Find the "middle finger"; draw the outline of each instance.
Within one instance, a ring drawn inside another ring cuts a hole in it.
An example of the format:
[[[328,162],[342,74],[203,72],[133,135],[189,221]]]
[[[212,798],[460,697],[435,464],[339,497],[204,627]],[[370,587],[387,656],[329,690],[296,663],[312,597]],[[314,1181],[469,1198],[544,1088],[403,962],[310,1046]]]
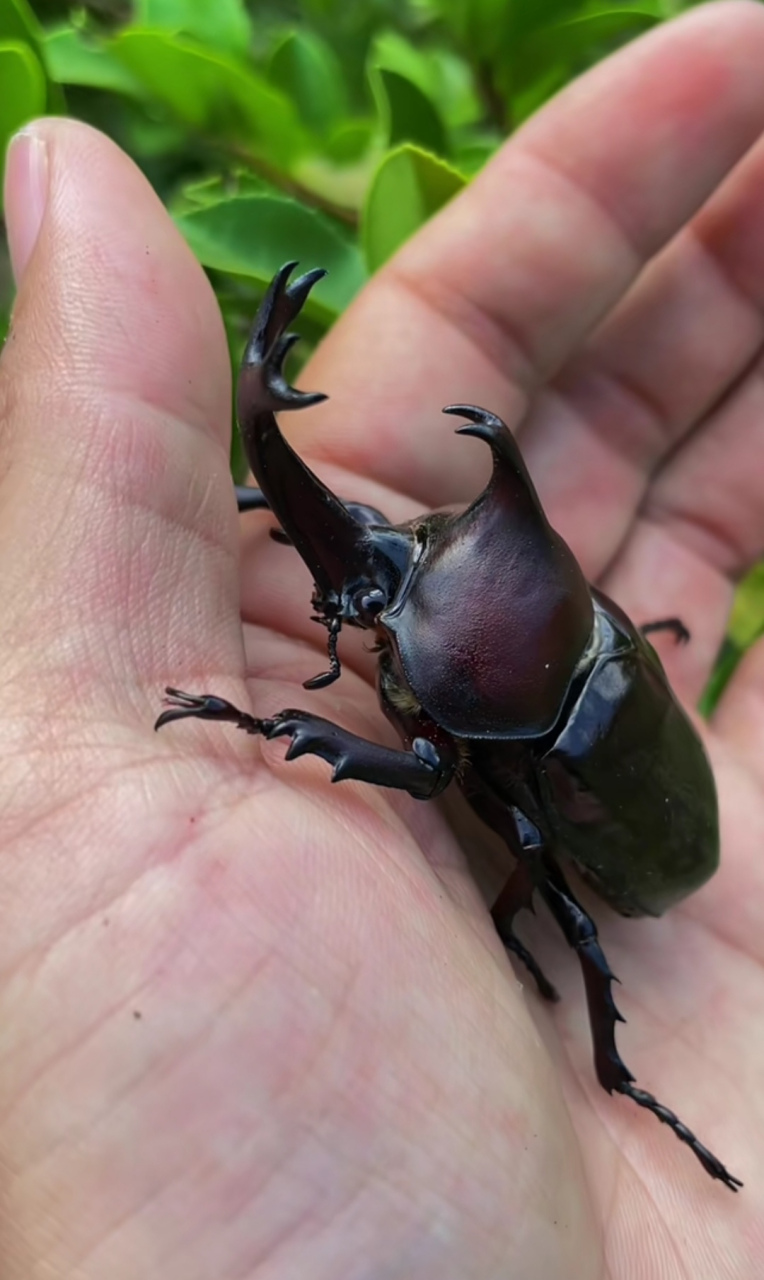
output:
[[[576,552],[590,578],[599,577],[621,545],[655,473],[670,454],[672,470],[695,449],[696,426],[752,365],[764,343],[764,256],[760,229],[764,215],[764,142],[755,147],[691,223],[646,268],[631,290],[534,407],[532,420],[524,426],[523,449],[555,526],[575,544]]]

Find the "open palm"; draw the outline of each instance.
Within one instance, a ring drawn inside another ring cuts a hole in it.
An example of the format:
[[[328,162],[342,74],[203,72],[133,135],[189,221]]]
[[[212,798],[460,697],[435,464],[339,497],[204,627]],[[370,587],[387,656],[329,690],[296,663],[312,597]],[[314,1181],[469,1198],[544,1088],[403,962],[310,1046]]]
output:
[[[20,289],[12,337],[1,359],[0,550],[5,603],[0,655],[3,679],[0,1143],[3,1276],[165,1280],[385,1278],[755,1277],[764,1244],[762,884],[764,651],[748,655],[706,734],[721,794],[724,865],[709,886],[661,921],[625,922],[593,904],[608,957],[622,980],[620,1049],[639,1082],[674,1109],[747,1185],[736,1198],[711,1180],[664,1126],[596,1085],[577,967],[542,918],[528,935],[565,998],[550,1014],[513,974],[466,862],[483,837],[459,816],[460,841],[440,808],[355,783],[330,787],[327,765],[214,725],[175,725],[159,739],[150,730],[164,684],[211,690],[264,714],[303,705],[378,741],[393,742],[373,695],[370,655],[348,643],[342,681],[319,694],[300,686],[325,665],[324,632],[309,623],[309,578],[293,552],[270,541],[263,515],[236,520],[227,471],[228,357],[212,294],[144,180],[108,141],[81,126],[50,120],[12,150],[6,211]],[[376,277],[314,358],[303,382],[333,398],[284,426],[334,490],[402,518],[428,507],[470,500],[486,477],[485,450],[454,435],[438,409],[450,400],[485,404],[515,425],[548,514],[594,579],[640,622],[679,613],[693,634],[690,647],[660,646],[674,684],[691,705],[706,679],[725,627],[734,577],[761,552],[763,539],[764,147],[764,14],[758,5],[728,0],[663,29],[592,72],[522,130],[471,187]],[[33,173],[47,172],[48,200],[37,243],[31,234]]]

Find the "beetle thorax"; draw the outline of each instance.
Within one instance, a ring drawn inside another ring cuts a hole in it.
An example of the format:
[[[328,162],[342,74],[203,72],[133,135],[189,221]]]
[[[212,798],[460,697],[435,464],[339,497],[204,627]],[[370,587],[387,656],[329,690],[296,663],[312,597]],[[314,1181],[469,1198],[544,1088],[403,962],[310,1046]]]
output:
[[[593,617],[589,590],[566,544],[543,522],[528,519],[525,511],[514,522],[499,504],[489,508],[478,506],[446,522],[439,518],[408,586],[381,619],[391,635],[403,673],[419,701],[436,721],[457,735],[468,737],[529,737],[544,734],[554,725],[591,633]]]

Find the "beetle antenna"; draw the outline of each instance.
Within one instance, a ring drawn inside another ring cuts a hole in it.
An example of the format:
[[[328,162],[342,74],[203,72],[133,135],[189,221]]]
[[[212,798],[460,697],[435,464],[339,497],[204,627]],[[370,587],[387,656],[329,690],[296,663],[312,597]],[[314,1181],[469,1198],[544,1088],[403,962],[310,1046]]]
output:
[[[330,666],[329,670],[314,677],[304,682],[303,687],[311,690],[325,688],[339,678],[341,674],[341,664],[337,652],[338,638],[342,623],[341,617],[337,616],[328,621],[322,618],[315,618],[328,628],[328,651]]]

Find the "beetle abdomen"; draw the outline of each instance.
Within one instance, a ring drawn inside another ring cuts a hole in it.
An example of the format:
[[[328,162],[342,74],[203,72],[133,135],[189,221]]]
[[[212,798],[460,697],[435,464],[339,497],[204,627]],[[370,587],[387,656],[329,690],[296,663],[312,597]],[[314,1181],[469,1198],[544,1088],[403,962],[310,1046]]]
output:
[[[658,661],[640,639],[634,649],[607,658],[595,667],[576,706],[559,737],[540,763],[540,774],[551,803],[545,808],[560,849],[572,858],[600,895],[623,915],[660,914],[699,887],[717,870],[719,853],[717,798],[712,772],[700,739],[672,693]]]

